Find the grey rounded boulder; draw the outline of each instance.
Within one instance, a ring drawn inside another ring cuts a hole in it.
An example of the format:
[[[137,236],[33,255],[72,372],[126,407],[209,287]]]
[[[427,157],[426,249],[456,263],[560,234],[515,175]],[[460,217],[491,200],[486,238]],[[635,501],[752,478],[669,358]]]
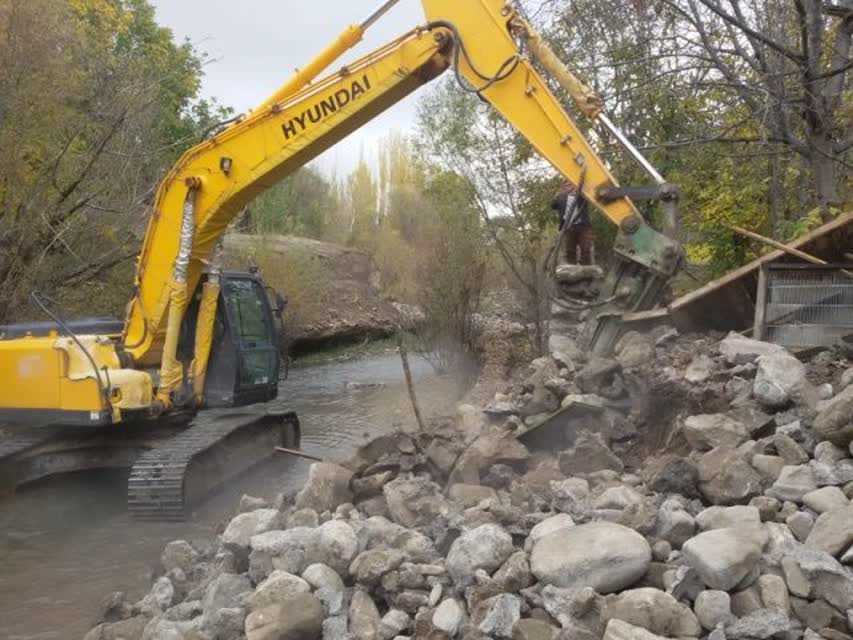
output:
[[[473,575],[479,568],[491,572],[500,567],[514,551],[512,537],[499,526],[492,524],[485,524],[474,529],[467,531],[453,542],[445,563],[450,574],[456,584],[467,586],[473,579]]]
[[[543,583],[565,588],[575,588],[592,587],[597,593],[606,594],[621,590],[631,586],[643,577],[648,570],[652,557],[651,549],[644,537],[635,531],[624,526],[608,522],[596,522],[559,530],[540,538],[534,545],[531,556],[531,571]]]

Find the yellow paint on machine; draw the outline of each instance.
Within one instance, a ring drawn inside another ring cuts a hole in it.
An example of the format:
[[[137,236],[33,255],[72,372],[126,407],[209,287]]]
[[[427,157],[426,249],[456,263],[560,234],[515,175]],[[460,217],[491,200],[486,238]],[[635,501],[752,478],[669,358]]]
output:
[[[0,387],[0,406],[26,410],[31,409],[100,412],[105,408],[96,379],[79,375],[75,354],[77,347],[70,349],[55,336],[29,337],[11,341],[0,341],[0,378],[5,382]]]
[[[106,338],[93,336],[80,336],[80,341],[95,361],[99,369],[108,368],[108,373],[101,372],[101,385],[87,356],[71,338],[53,335],[43,337],[28,337],[0,342],[0,380],[4,381],[0,388],[0,407],[22,410],[39,410],[99,413],[109,408],[115,421],[121,420],[121,410],[145,409],[150,406],[153,394],[150,376],[140,371],[121,369],[113,343]],[[110,403],[103,397],[102,390],[108,384],[112,387]]]

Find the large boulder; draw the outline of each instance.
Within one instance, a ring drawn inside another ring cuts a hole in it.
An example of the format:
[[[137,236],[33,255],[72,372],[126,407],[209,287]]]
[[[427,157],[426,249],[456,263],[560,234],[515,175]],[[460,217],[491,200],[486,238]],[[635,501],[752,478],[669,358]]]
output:
[[[381,620],[380,614],[376,605],[371,597],[364,591],[357,588],[353,594],[349,610],[349,629],[352,636],[361,640],[379,640]]]
[[[349,486],[353,476],[351,471],[338,465],[330,463],[313,463],[310,467],[307,479],[302,489],[297,495],[295,505],[297,509],[309,508],[319,513],[326,511],[333,512],[339,505],[352,502],[354,496]]]
[[[678,548],[694,535],[696,526],[694,518],[684,509],[682,504],[676,499],[669,499],[662,504],[657,515],[655,532],[660,539],[666,541],[674,547]]]
[[[438,516],[446,511],[446,502],[439,486],[426,477],[410,475],[411,476],[400,476],[384,486],[383,491],[388,508],[393,520],[403,527],[415,527],[429,524]]]
[[[269,531],[253,536],[250,540],[251,552],[249,556],[250,568],[250,574],[255,581],[259,582],[266,578],[275,563],[275,568],[285,570],[291,573],[299,573],[306,565],[305,550],[314,537],[316,529],[308,527],[296,527],[286,530],[277,530]]]
[[[689,499],[700,498],[701,494],[698,487],[699,479],[699,474],[695,465],[685,458],[674,457],[667,460],[662,467],[651,471],[648,484],[653,491],[665,494],[679,494]]]
[[[608,623],[602,640],[667,640],[661,636],[648,631],[640,627],[635,626],[618,619],[611,619]]]
[[[733,622],[726,627],[726,637],[735,640],[766,640],[771,638],[786,637],[784,634],[794,633],[795,627],[785,613],[776,610],[766,609],[758,609]]]
[[[509,432],[497,428],[493,428],[478,436],[458,458],[449,478],[450,483],[480,484],[481,474],[497,464],[511,464],[526,461],[530,456],[528,449]]]
[[[568,476],[605,470],[623,471],[624,466],[621,460],[609,448],[602,434],[584,430],[578,434],[574,447],[561,453],[559,457],[560,470]]]
[[[233,607],[238,604],[240,596],[252,590],[252,585],[248,578],[242,575],[223,573],[213,579],[207,587],[202,602],[202,607],[205,614],[209,615],[221,609]]]
[[[512,639],[513,628],[520,618],[521,610],[521,597],[504,593],[488,599],[481,605],[485,610],[484,617],[478,626],[478,630],[490,637],[508,640]]]
[[[812,467],[808,465],[798,465],[794,466],[785,466],[777,479],[766,493],[769,496],[780,500],[801,503],[805,495],[817,489],[818,485]]]
[[[719,446],[728,446],[734,448],[738,446],[748,439],[749,432],[745,424],[724,414],[701,414],[688,417],[685,421],[683,430],[685,438],[693,449],[701,451],[707,451]]]
[[[458,600],[451,598],[446,598],[435,610],[432,617],[432,623],[434,627],[444,632],[451,638],[455,636],[462,626],[466,616],[464,606],[460,604]]]
[[[541,603],[549,615],[560,624],[563,629],[563,635],[570,638],[597,640],[601,636],[602,628],[600,610],[602,599],[592,587],[576,588],[561,588],[551,585],[546,585],[541,591]]]
[[[488,486],[464,484],[459,483],[451,486],[448,492],[448,497],[452,500],[459,503],[463,508],[468,508],[476,506],[483,501],[497,498],[496,490]]]
[[[609,522],[596,522],[556,531],[540,538],[533,546],[531,557],[531,571],[542,583],[568,588],[590,587],[603,594],[619,591],[636,583],[647,571],[651,562],[651,549],[644,537],[629,528]]]
[[[249,599],[249,608],[253,611],[265,608],[293,595],[310,592],[310,585],[302,578],[284,571],[276,570],[263,582],[259,584]]]
[[[717,529],[701,533],[685,543],[682,548],[684,558],[689,566],[696,570],[702,580],[708,588],[724,591],[730,591],[742,583],[744,579],[751,575],[761,558],[762,552],[768,538],[762,527],[746,527]]]
[[[807,547],[828,553],[834,556],[838,556],[848,549],[853,543],[853,507],[847,506],[823,513],[818,517],[805,542]]]
[[[466,586],[472,582],[476,571],[482,569],[490,573],[499,568],[509,557],[514,551],[512,537],[500,526],[492,524],[485,524],[465,532],[454,541],[447,556],[446,563],[448,571],[456,584],[462,586]]]
[[[668,637],[698,637],[701,632],[701,627],[694,613],[686,606],[678,602],[672,595],[654,588],[638,588],[607,597],[601,613],[602,621],[605,623],[612,619],[617,619],[645,629],[653,633]]]
[[[756,399],[763,406],[770,409],[777,409],[785,407],[796,397],[801,395],[807,389],[806,370],[805,365],[793,356],[786,352],[782,352],[758,357],[758,369],[753,386],[753,394]]]
[[[261,533],[277,528],[280,522],[280,512],[275,509],[261,509],[254,511],[240,514],[231,520],[222,535],[222,541],[223,545],[240,549],[248,548],[251,538]]]
[[[715,590],[706,590],[699,593],[695,601],[694,607],[697,618],[703,628],[709,631],[713,630],[720,624],[725,624],[735,620],[731,608],[731,597],[727,592]]]
[[[557,630],[552,625],[545,621],[537,618],[526,618],[518,621],[515,626],[513,632],[513,640],[553,640],[557,634]]]
[[[747,461],[741,451],[733,448],[720,446],[704,454],[700,460],[697,467],[699,475],[699,487],[704,497],[713,504],[720,505],[730,505],[745,502],[761,493],[763,488],[762,477]]]
[[[386,547],[396,549],[403,552],[410,561],[428,563],[436,559],[438,554],[431,539],[420,532],[406,528],[390,521],[383,516],[372,516],[363,522],[359,535],[366,538],[366,548],[371,549],[379,547]]]
[[[781,562],[781,567],[790,592],[798,597],[816,600],[823,599],[837,609],[843,611],[849,609],[853,600],[853,571],[842,565],[828,553],[810,549],[802,545],[789,545]]]
[[[729,507],[713,506],[702,511],[696,517],[696,522],[703,531],[726,528],[736,528],[742,526],[758,526],[762,523],[759,510],[756,506],[737,505]]]
[[[823,440],[827,440],[840,447],[847,448],[853,443],[853,385],[846,388],[827,403],[814,420],[813,429]]]
[[[186,573],[191,570],[199,555],[192,546],[185,540],[175,540],[166,545],[161,555],[161,563],[166,572],[170,571],[177,568]]]
[[[338,520],[332,520],[323,524],[314,531],[305,548],[305,565],[317,563],[325,564],[341,575],[345,575],[352,561],[356,556],[359,550],[359,545],[357,537],[353,529],[348,523]]]
[[[532,550],[534,544],[540,539],[545,536],[555,532],[572,528],[576,525],[570,515],[562,513],[550,517],[535,525],[531,530],[525,542],[525,550],[529,552]]]
[[[778,345],[746,338],[736,332],[732,332],[723,340],[719,343],[719,350],[729,364],[736,365],[754,362],[758,357],[782,353],[786,353],[784,348]]]
[[[393,549],[378,548],[361,552],[350,565],[349,571],[358,583],[370,585],[377,584],[384,575],[400,566],[405,559],[405,555],[400,551]]]
[[[345,586],[340,576],[331,568],[324,564],[316,563],[307,567],[302,574],[302,578],[308,583],[323,605],[326,615],[336,615],[343,612]]]
[[[249,614],[245,621],[245,631],[247,640],[319,640],[322,636],[324,612],[319,599],[310,593],[301,593],[284,598],[279,602]]]

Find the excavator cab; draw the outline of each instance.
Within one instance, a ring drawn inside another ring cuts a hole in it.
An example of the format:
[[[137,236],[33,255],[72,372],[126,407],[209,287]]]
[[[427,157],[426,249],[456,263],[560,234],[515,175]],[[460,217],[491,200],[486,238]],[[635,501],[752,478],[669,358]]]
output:
[[[265,284],[258,274],[241,272],[225,272],[221,277],[221,288],[217,309],[213,345],[206,378],[204,395],[206,408],[235,407],[267,402],[276,398],[281,364],[279,329],[275,316],[276,311],[270,304]],[[195,339],[194,332],[200,299],[197,295],[187,314],[184,325],[183,353],[190,355]]]

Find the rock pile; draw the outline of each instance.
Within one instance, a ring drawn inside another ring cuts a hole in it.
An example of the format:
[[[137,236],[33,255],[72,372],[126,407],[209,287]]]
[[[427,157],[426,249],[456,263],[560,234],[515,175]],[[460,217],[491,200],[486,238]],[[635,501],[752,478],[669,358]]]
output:
[[[656,640],[662,638],[843,640],[853,638],[853,382],[847,362],[828,351],[803,364],[782,348],[732,335],[720,341],[681,338],[670,332],[653,337],[626,335],[612,360],[587,360],[564,339],[560,351],[534,362],[528,374],[483,410],[463,405],[454,419],[433,425],[427,433],[381,436],[343,464],[314,464],[302,490],[270,506],[248,496],[216,542],[203,549],[175,540],[162,551],[162,573],[147,596],[133,605],[116,593],[105,603],[101,622],[85,640],[276,640],[343,639]],[[515,437],[553,411],[579,402],[597,408],[564,450],[530,450]]]

